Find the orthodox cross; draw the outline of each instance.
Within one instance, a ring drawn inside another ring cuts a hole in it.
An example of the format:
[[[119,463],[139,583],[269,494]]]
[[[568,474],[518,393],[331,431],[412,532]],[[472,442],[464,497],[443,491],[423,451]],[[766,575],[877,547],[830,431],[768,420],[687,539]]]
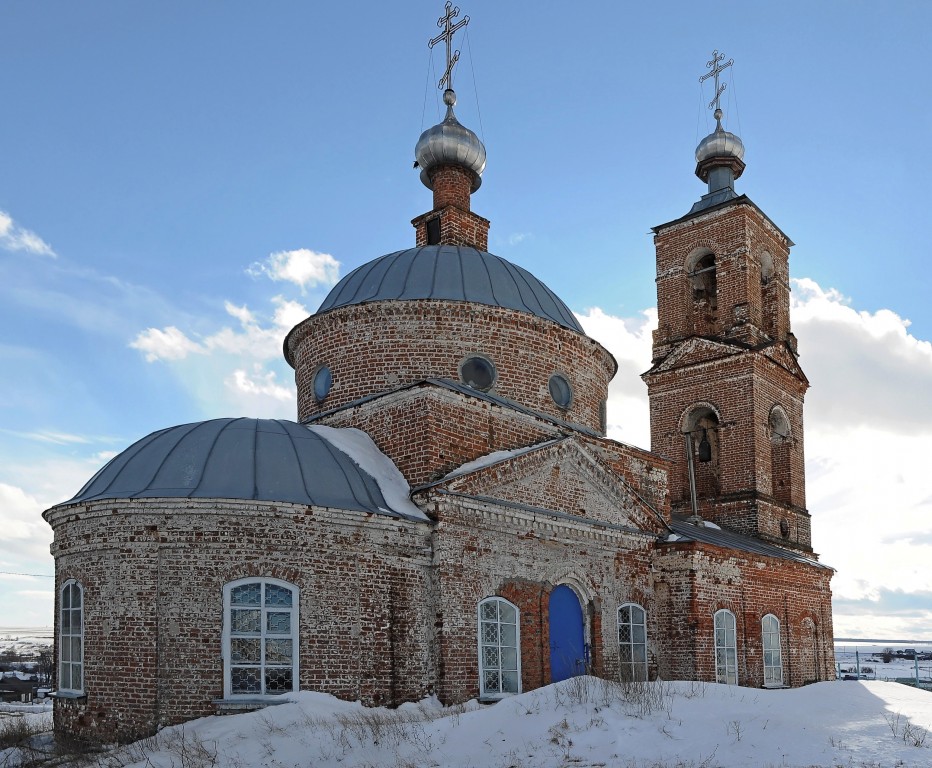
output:
[[[445,15],[438,19],[437,26],[441,27],[444,31],[429,41],[428,45],[431,49],[442,40],[446,42],[446,69],[438,84],[438,88],[443,89],[445,85],[447,89],[452,90],[452,71],[460,56],[460,50],[452,51],[452,40],[455,32],[469,23],[470,17],[465,15],[457,24],[452,24],[452,20],[458,16],[460,11],[459,7],[454,7],[452,3],[448,0],[445,5]]]
[[[715,94],[708,106],[709,109],[715,108],[717,112],[720,108],[719,100],[721,94],[726,88],[726,83],[719,84],[719,75],[727,68],[732,66],[734,62],[733,59],[729,59],[724,65],[719,63],[725,59],[724,54],[720,54],[717,50],[713,50],[712,58],[706,65],[711,71],[700,77],[699,82],[702,83],[710,77],[714,77]]]

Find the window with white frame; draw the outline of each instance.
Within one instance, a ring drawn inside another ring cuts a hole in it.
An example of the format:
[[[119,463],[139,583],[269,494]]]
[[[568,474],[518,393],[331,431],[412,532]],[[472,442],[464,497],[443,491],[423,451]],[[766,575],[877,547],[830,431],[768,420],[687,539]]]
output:
[[[727,610],[722,609],[715,613],[714,620],[716,672],[716,682],[730,684],[737,684],[737,660],[736,637],[736,623],[734,614]]]
[[[646,633],[646,615],[644,609],[635,604],[625,604],[618,609],[618,625],[620,676],[622,681],[646,681],[648,675]]]
[[[762,638],[764,669],[764,686],[783,686],[783,676],[780,631],[780,623],[776,616],[769,614],[762,618]]]
[[[229,583],[224,586],[224,687],[226,697],[279,695],[297,690],[298,676],[298,588],[285,582],[268,578],[248,578]]]
[[[497,597],[489,597],[479,603],[478,613],[480,698],[493,699],[521,692],[520,657],[520,632],[518,608],[508,601]]]
[[[58,685],[59,691],[71,693],[82,693],[84,688],[83,673],[83,586],[75,580],[67,580],[61,588],[60,601],[59,648],[59,678]]]

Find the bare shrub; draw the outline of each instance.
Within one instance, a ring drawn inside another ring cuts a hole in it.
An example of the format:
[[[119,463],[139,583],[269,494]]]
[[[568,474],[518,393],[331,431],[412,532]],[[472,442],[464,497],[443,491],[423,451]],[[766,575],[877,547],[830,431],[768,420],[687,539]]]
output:
[[[727,731],[734,734],[736,742],[740,741],[742,736],[742,724],[740,720],[731,720],[727,727]]]
[[[45,732],[44,728],[21,716],[7,716],[0,719],[0,751],[10,750],[0,757],[0,768],[11,766],[26,768],[43,764],[49,756],[48,752],[43,748],[38,737]]]
[[[907,719],[903,728],[903,741],[908,745],[921,748],[924,744],[928,735],[928,731],[924,728],[913,724]]]

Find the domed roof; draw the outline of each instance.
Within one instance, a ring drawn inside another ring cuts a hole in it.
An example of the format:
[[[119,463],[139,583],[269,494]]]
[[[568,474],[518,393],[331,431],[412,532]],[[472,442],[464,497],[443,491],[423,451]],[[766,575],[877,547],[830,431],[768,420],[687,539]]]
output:
[[[473,173],[471,191],[475,192],[481,184],[481,175],[486,165],[486,150],[482,142],[474,132],[459,123],[453,111],[456,96],[449,88],[444,94],[444,100],[447,105],[447,111],[444,121],[422,132],[415,148],[416,163],[421,170],[420,176],[422,183],[429,188],[434,189],[428,173],[432,168],[442,165],[460,165]]]
[[[580,333],[585,333],[570,309],[546,286],[526,270],[490,253],[466,246],[430,245],[390,253],[361,266],[343,278],[331,291],[318,310],[322,312],[340,307],[379,301],[428,299],[462,301],[506,308],[529,313]]]
[[[702,140],[697,147],[695,153],[697,164],[712,158],[728,158],[732,157],[742,160],[745,153],[745,148],[741,139],[736,135],[723,129],[721,122],[721,110],[716,110],[715,116],[717,122],[716,129]]]
[[[171,427],[154,433],[138,441],[111,460],[67,504],[104,499],[168,498],[231,499],[294,503],[385,514],[398,513],[397,502],[391,510],[379,482],[345,451],[339,440],[328,440],[323,435],[352,432],[368,441],[368,437],[356,430],[314,430],[291,421],[242,418],[223,418]],[[423,517],[415,507],[413,515],[405,508],[402,515]],[[370,451],[389,464],[389,459],[376,451]]]

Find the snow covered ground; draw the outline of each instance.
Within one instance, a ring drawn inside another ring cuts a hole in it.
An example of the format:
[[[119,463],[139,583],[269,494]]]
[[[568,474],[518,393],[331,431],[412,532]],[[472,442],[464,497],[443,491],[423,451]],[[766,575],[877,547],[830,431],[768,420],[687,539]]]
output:
[[[182,765],[181,756],[200,755],[205,765],[233,768],[265,766],[269,768],[411,766],[545,768],[552,766],[643,768],[735,768],[762,767],[929,768],[932,757],[932,693],[889,682],[827,682],[792,690],[765,690],[696,683],[651,683],[629,690],[585,676],[507,699],[492,706],[469,705],[445,709],[432,700],[394,710],[368,709],[318,693],[305,692],[289,697],[287,702],[258,712],[206,718],[162,731],[155,739],[110,754],[113,765],[157,768]]]
[[[930,768],[932,761],[932,692],[882,680],[914,677],[914,662],[898,658],[885,665],[880,655],[885,645],[836,644],[836,657],[843,670],[856,668],[856,656],[877,680],[826,682],[793,690],[766,690],[687,682],[655,683],[625,688],[593,678],[577,678],[486,706],[474,702],[446,709],[433,699],[396,710],[368,709],[318,693],[305,692],[283,699],[283,703],[254,713],[205,718],[162,731],[152,739],[95,756],[100,768],[267,767],[411,768],[418,766],[541,768],[738,768]],[[38,730],[51,728],[49,702],[36,705],[0,705],[0,725],[25,718]],[[0,630],[0,651],[14,636],[17,647],[48,644],[52,633],[32,630]],[[17,765],[12,751],[0,749],[0,767]],[[932,681],[932,662],[919,661],[920,679]]]

